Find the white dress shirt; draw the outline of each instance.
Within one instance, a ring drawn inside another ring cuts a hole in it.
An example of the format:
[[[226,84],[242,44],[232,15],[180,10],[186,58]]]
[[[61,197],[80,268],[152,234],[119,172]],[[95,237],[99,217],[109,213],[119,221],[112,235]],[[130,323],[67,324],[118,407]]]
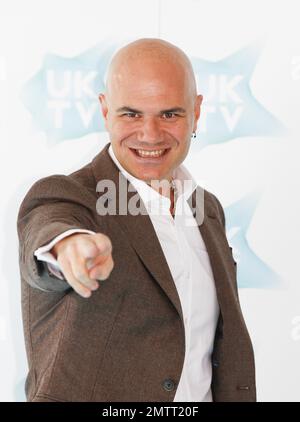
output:
[[[175,284],[180,299],[184,321],[186,346],[184,363],[183,368],[175,396],[173,401],[212,401],[211,386],[212,371],[211,362],[211,356],[216,327],[219,314],[219,309],[213,276],[208,254],[200,232],[189,205],[186,201],[196,187],[196,183],[191,175],[182,163],[173,173],[173,177],[176,187],[176,195],[175,214],[173,218],[170,212],[171,199],[160,194],[146,183],[130,174],[123,168],[117,159],[110,144],[109,154],[121,172],[134,186],[144,203],[160,243]],[[59,276],[59,265],[53,256],[49,251],[57,241],[77,231],[80,232],[95,233],[88,230],[75,230],[67,230],[47,245],[41,247],[35,251],[37,259],[48,262],[49,268]]]

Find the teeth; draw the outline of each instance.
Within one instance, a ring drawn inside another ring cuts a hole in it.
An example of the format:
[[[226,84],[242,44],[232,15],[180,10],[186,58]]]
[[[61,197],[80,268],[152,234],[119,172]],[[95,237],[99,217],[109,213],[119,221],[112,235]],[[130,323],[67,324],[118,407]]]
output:
[[[139,149],[135,151],[142,157],[157,157],[161,156],[164,152],[165,151],[164,149],[160,150],[152,151],[148,151]]]

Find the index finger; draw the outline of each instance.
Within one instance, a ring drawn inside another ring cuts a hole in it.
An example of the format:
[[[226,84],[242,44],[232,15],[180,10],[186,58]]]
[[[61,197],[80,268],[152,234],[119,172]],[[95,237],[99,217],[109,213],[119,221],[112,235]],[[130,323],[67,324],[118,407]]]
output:
[[[112,244],[108,236],[107,236],[103,234],[99,233],[94,236],[94,240],[96,244],[99,251],[99,254],[103,255],[107,255],[111,253],[112,251]]]

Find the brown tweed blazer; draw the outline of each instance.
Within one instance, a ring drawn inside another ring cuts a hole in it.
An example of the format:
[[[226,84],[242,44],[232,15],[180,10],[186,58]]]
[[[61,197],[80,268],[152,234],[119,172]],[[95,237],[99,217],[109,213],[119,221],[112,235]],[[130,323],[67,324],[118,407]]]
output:
[[[119,171],[108,154],[109,142],[92,161],[77,171],[67,175],[53,175],[41,179],[33,184],[23,200],[18,215],[19,258],[22,292],[22,308],[24,331],[29,368],[25,389],[28,401],[136,401],[171,402],[174,398],[184,362],[185,346],[184,324],[179,297],[161,247],[148,215],[99,215],[96,210],[96,201],[102,193],[96,191],[97,182],[109,178],[119,186]],[[204,220],[199,229],[206,245],[213,271],[220,311],[212,356],[212,389],[214,401],[256,401],[255,370],[253,349],[240,307],[236,279],[236,264],[226,238],[224,212],[217,198],[204,189]],[[110,276],[89,299],[84,299],[72,290],[68,284],[49,273],[46,265],[36,259],[34,252],[37,248],[49,242],[60,233],[73,228],[88,229],[108,235],[112,242],[114,266]],[[194,193],[189,200],[190,207],[193,202]]]

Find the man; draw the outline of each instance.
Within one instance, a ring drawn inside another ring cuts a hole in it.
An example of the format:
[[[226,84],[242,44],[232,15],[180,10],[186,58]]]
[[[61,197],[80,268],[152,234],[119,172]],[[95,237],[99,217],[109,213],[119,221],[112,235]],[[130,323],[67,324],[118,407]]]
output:
[[[203,96],[197,94],[194,74],[189,59],[178,47],[160,39],[140,39],[125,46],[116,53],[109,66],[105,92],[99,96],[106,127],[111,140],[90,163],[70,175],[53,175],[37,181],[28,192],[21,205],[18,218],[24,330],[29,366],[26,388],[27,400],[33,401],[256,401],[254,356],[251,343],[240,308],[236,280],[236,265],[226,238],[224,213],[221,205],[214,195],[199,187],[182,163],[188,153],[192,135],[196,130]],[[124,197],[124,181],[128,197]]]

